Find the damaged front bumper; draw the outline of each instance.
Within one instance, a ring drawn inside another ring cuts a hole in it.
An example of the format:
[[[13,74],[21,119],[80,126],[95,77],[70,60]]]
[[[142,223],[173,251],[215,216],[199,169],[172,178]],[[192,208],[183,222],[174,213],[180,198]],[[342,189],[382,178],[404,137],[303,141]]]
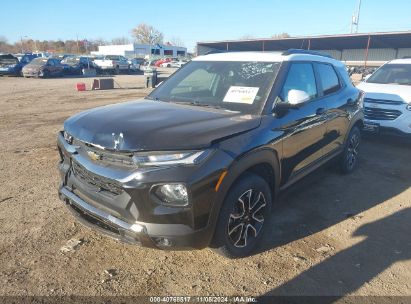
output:
[[[57,143],[61,159],[59,166],[60,175],[62,180],[59,190],[59,197],[76,217],[82,223],[111,237],[126,243],[158,248],[163,249],[200,249],[208,246],[214,232],[215,219],[211,218],[212,211],[216,198],[216,194],[214,190],[220,171],[217,167],[211,166],[204,170],[204,176],[199,177],[196,173],[197,168],[164,168],[141,172],[135,169],[115,167],[87,158],[87,151],[82,151],[72,144],[68,143],[60,132]],[[190,195],[190,202],[189,206],[175,207],[166,206],[152,197],[151,190],[155,184],[179,182],[186,184]],[[227,162],[229,157],[224,156]],[[224,165],[223,158],[220,164]]]
[[[136,223],[132,224],[126,222],[113,216],[112,215],[89,204],[73,193],[66,186],[61,186],[59,190],[59,198],[66,203],[72,213],[81,223],[90,228],[97,230],[102,233],[120,241],[131,244],[139,245],[143,245],[147,247],[157,247],[155,242],[147,235],[147,230],[145,226]]]

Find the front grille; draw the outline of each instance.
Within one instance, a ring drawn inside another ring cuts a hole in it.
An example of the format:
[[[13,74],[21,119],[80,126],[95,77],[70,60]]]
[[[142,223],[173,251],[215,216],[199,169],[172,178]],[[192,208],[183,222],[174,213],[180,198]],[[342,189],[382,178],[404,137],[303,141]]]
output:
[[[72,144],[80,148],[79,149],[84,151],[90,159],[90,152],[94,157],[93,161],[108,163],[117,166],[136,167],[132,159],[133,155],[132,153],[119,152],[106,150],[95,146],[91,144],[85,143],[79,140],[74,139]]]
[[[122,190],[121,186],[116,182],[112,180],[103,177],[95,174],[89,171],[85,168],[76,162],[74,160],[72,163],[72,167],[74,175],[81,180],[89,185],[96,187],[100,191],[107,191],[117,195],[121,194]]]
[[[364,111],[366,120],[367,119],[374,120],[394,120],[399,117],[402,113],[401,111],[397,110],[374,108],[365,107]]]
[[[405,103],[402,101],[388,100],[382,99],[364,98],[364,102],[367,103],[382,104],[397,105],[401,105]]]

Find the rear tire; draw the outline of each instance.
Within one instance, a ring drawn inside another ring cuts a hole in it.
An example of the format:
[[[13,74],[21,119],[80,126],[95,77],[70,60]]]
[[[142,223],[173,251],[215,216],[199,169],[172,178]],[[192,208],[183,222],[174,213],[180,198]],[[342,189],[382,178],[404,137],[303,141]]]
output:
[[[266,181],[258,175],[253,174],[249,174],[236,181],[230,189],[226,198],[223,203],[218,219],[212,244],[213,250],[222,255],[229,258],[237,258],[249,256],[258,246],[262,236],[264,228],[267,224],[270,215],[271,203],[271,191]]]
[[[358,164],[358,156],[359,148],[361,141],[361,133],[358,127],[354,126],[349,133],[345,147],[340,159],[340,170],[342,174],[348,174],[354,171]]]

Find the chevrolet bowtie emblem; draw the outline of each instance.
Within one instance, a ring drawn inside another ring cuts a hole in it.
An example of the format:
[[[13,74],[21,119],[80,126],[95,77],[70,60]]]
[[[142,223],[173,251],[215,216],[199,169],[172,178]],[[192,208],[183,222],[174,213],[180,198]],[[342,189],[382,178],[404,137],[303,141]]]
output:
[[[87,153],[90,159],[94,161],[100,160],[101,159],[101,155],[98,154],[92,151],[88,151]]]

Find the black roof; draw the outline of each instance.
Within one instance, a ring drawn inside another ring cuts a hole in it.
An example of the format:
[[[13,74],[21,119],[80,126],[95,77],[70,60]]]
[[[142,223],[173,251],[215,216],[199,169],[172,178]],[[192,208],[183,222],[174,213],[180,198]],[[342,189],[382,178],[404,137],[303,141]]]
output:
[[[284,38],[253,39],[245,40],[232,40],[209,42],[197,42],[198,45],[209,47],[214,49],[227,50],[227,44],[230,51],[274,51],[292,49],[328,50],[359,49],[366,49],[369,37],[370,37],[370,48],[411,48],[411,31],[403,32],[390,32],[370,33],[352,34],[296,37]]]

